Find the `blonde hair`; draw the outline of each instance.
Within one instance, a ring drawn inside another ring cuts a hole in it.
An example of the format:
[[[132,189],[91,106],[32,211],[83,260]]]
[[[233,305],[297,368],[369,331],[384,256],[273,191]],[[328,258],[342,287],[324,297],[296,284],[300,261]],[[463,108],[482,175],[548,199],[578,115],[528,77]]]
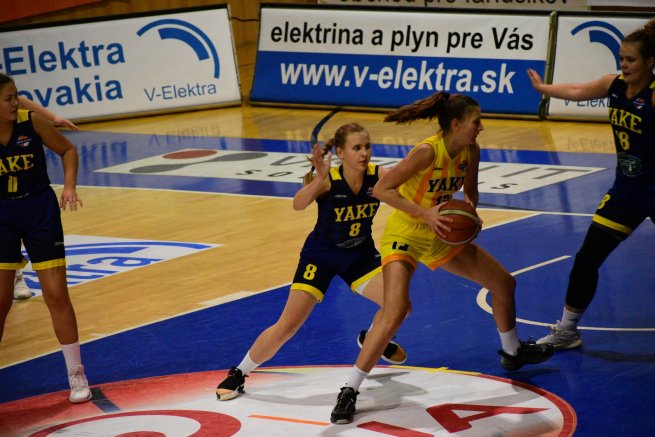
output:
[[[348,136],[354,133],[367,132],[364,127],[357,123],[348,123],[338,128],[333,137],[328,140],[323,146],[322,151],[322,156],[325,157],[329,151],[331,151],[333,147],[339,149],[344,149]],[[303,182],[305,185],[309,183],[313,180],[315,167],[313,165],[310,170],[303,178]],[[311,157],[309,159],[311,163]]]

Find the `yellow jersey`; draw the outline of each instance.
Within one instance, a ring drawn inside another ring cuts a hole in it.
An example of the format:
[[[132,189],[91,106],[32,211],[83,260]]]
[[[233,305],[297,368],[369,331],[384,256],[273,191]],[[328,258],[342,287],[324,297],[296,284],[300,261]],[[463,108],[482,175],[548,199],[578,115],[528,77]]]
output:
[[[404,198],[427,208],[431,208],[442,202],[449,200],[453,194],[462,188],[469,165],[470,157],[470,148],[466,147],[456,156],[451,157],[446,148],[441,132],[426,139],[410,150],[409,154],[413,153],[420,144],[429,144],[433,149],[435,158],[431,165],[424,170],[414,175],[399,187],[399,192]],[[405,214],[407,218],[418,219],[401,211],[397,211]]]

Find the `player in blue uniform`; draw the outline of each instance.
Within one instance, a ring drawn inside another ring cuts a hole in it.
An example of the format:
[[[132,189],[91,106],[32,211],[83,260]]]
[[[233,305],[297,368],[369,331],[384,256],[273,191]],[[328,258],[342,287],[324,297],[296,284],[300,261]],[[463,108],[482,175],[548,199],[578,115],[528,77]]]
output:
[[[33,111],[38,113],[52,123],[56,127],[66,127],[73,131],[77,131],[78,127],[74,123],[67,119],[60,117],[56,114],[48,110],[41,105],[22,96],[18,96],[19,108]],[[24,278],[22,269],[17,269],[15,276],[13,296],[15,300],[23,300],[31,298],[32,294]]]
[[[5,321],[13,302],[13,294],[15,271],[25,266],[27,262],[21,251],[21,243],[25,247],[42,288],[43,296],[50,312],[55,333],[61,345],[67,368],[71,389],[69,400],[75,403],[86,402],[92,398],[81,360],[76,318],[69,296],[66,280],[66,263],[60,209],[77,210],[77,203],[82,204],[76,192],[76,181],[78,161],[77,153],[72,143],[60,134],[51,123],[38,114],[20,109],[16,86],[11,78],[0,72],[0,340],[3,333]],[[64,171],[64,186],[60,201],[51,187],[47,171],[44,145],[60,156]]]
[[[271,358],[301,327],[317,303],[322,301],[330,283],[335,276],[339,276],[350,285],[351,289],[381,306],[383,297],[380,255],[375,247],[371,232],[372,223],[380,202],[372,196],[372,190],[377,181],[387,170],[370,163],[371,149],[369,134],[362,126],[354,123],[341,126],[336,132],[334,138],[327,142],[322,150],[315,144],[312,151],[312,162],[316,175],[311,171],[306,175],[304,186],[294,195],[293,206],[295,210],[303,210],[315,201],[318,205],[318,217],[314,230],[309,234],[301,251],[300,258],[286,305],[278,321],[260,334],[239,365],[231,368],[226,379],[217,386],[216,393],[219,400],[233,399],[243,392],[245,377],[253,370]],[[399,364],[406,360],[406,353],[399,345],[390,341],[383,356],[386,361]],[[332,150],[333,145],[342,164],[335,168],[331,167]],[[360,345],[364,341],[366,330],[357,338]],[[374,324],[380,315],[379,310],[374,319]]]
[[[528,70],[528,74],[535,89],[546,96],[577,101],[609,97],[609,119],[613,132],[618,161],[614,184],[600,202],[581,248],[576,256],[570,276],[562,317],[551,330],[551,334],[540,339],[538,343],[550,343],[557,349],[575,348],[581,345],[582,341],[578,326],[581,317],[590,304],[596,292],[600,266],[615,248],[623,241],[648,217],[655,219],[655,79],[653,72],[655,64],[655,19],[630,34],[623,41],[619,51],[621,74],[609,74],[588,83],[545,84],[534,70]]]

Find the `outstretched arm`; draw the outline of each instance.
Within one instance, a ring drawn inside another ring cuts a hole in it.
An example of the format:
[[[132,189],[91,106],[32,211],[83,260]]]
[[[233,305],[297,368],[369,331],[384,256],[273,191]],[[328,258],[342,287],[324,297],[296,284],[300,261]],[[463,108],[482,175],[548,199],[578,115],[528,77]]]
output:
[[[578,101],[602,98],[606,97],[610,86],[612,82],[617,76],[616,74],[609,74],[593,81],[582,83],[545,84],[542,79],[536,71],[528,68],[527,73],[535,90],[549,97]]]
[[[64,127],[68,128],[73,131],[79,131],[78,127],[75,124],[68,120],[60,117],[45,108],[39,104],[26,98],[22,96],[18,97],[19,102],[19,106],[24,109],[31,110],[39,114],[49,121],[56,127]]]

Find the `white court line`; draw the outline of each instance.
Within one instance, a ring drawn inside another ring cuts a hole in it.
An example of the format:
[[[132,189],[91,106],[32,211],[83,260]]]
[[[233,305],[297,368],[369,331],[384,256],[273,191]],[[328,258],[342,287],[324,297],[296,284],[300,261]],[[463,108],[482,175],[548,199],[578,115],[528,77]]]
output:
[[[583,330],[612,331],[621,331],[646,332],[655,331],[655,328],[622,328],[600,327],[578,326],[578,329]],[[572,256],[567,255],[556,258],[521,269],[511,273],[514,276],[557,262],[570,258]],[[491,308],[487,303],[486,297],[489,292],[487,288],[481,288],[477,296],[476,301],[479,307],[490,314],[493,314]],[[532,325],[548,327],[553,326],[553,324],[534,321],[525,319],[517,318],[516,321]]]
[[[291,283],[287,283],[268,288],[263,290],[250,292],[242,291],[218,298],[197,303],[201,307],[173,315],[154,320],[144,323],[132,326],[128,328],[107,333],[90,333],[89,335],[95,337],[84,341],[80,341],[80,344],[86,344],[91,342],[136,329],[189,314],[210,308],[211,307],[274,290],[283,287],[287,287]],[[39,354],[0,366],[0,370],[8,367],[26,362],[54,353],[61,352],[61,348],[57,348],[50,351]]]

